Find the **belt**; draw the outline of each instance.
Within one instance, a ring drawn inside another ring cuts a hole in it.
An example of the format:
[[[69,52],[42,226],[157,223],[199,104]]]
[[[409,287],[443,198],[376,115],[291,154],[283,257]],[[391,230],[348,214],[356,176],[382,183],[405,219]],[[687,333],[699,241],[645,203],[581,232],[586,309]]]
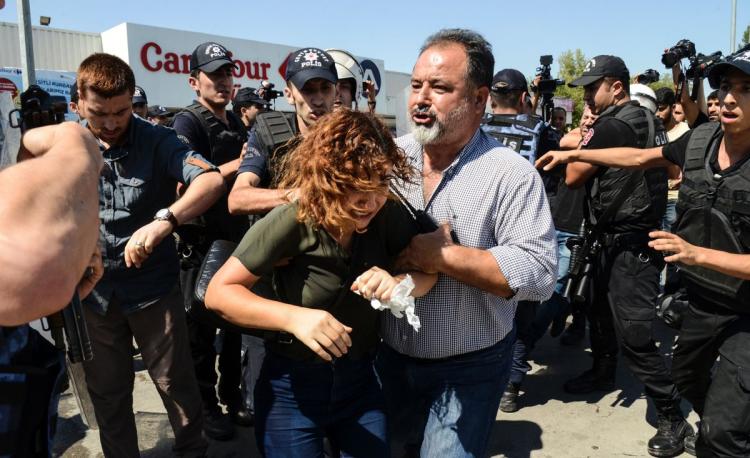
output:
[[[650,241],[650,237],[648,236],[648,232],[624,232],[626,233],[608,234],[602,234],[602,242],[604,246],[609,247],[625,248],[638,247],[643,247]]]

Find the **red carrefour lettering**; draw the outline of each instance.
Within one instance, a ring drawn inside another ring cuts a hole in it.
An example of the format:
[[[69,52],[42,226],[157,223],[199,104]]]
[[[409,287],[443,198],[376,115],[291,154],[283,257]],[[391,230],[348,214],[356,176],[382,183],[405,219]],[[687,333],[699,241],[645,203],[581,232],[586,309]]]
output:
[[[232,69],[232,73],[234,78],[239,78],[243,77],[245,73],[245,69],[243,63],[239,60],[234,60],[233,63],[235,64],[235,68]]]
[[[140,52],[140,56],[141,62],[145,69],[151,72],[155,72],[162,71],[173,74],[177,73],[190,74],[190,54],[180,54],[171,51],[164,53],[162,47],[158,44],[154,42],[148,42],[143,45]],[[235,78],[245,78],[256,80],[264,80],[268,79],[268,69],[272,67],[271,63],[263,62],[246,61],[239,59],[234,59],[233,62],[237,67],[232,71]],[[228,56],[232,57],[231,51]]]
[[[168,73],[181,73],[180,64],[180,59],[178,55],[172,52],[169,52],[164,55],[165,60],[164,63],[164,70]]]
[[[155,65],[151,65],[148,59],[148,55],[149,49],[153,48],[156,55],[161,55],[162,50],[160,46],[153,42],[148,42],[142,47],[140,55],[142,64],[146,69],[152,72],[159,71],[162,67],[161,61],[157,61]]]

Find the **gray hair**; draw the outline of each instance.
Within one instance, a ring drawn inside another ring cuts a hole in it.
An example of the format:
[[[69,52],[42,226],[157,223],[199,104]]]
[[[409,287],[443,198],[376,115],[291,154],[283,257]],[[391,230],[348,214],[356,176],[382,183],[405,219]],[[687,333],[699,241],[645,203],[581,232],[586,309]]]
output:
[[[466,29],[459,29],[443,29],[427,38],[420,50],[420,55],[426,50],[434,46],[453,44],[459,44],[464,48],[467,54],[467,77],[475,88],[485,87],[490,87],[492,83],[494,64],[494,58],[491,44],[485,40],[483,36],[476,32]]]

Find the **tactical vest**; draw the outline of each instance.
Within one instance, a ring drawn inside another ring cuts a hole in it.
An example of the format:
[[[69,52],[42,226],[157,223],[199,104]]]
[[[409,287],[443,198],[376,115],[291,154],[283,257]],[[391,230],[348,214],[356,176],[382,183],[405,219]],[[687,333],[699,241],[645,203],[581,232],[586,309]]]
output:
[[[621,189],[629,174],[634,173],[642,173],[643,177],[607,224],[613,231],[624,232],[618,228],[624,226],[635,226],[645,230],[655,229],[659,227],[666,208],[667,192],[667,174],[664,168],[651,169],[643,171],[636,171],[613,168],[606,168],[602,174],[595,177],[589,192],[588,206],[590,218],[593,222],[604,213]],[[630,147],[647,148],[667,144],[666,133],[659,119],[646,109],[639,106],[636,102],[606,108],[592,128],[611,116],[627,124],[636,135],[637,143]]]
[[[287,152],[292,149],[296,142],[298,130],[294,124],[283,113],[275,111],[270,111],[257,114],[255,125],[255,134],[259,144],[266,154],[267,160],[267,166],[270,179],[270,183],[263,183],[267,186],[275,186],[279,178],[279,167],[282,159]]]
[[[750,254],[750,159],[734,170],[721,174],[715,174],[710,164],[712,152],[722,137],[721,125],[717,122],[701,124],[692,132],[686,151],[682,182],[676,209],[675,233],[690,243],[699,246],[739,254]],[[682,278],[691,294],[744,313],[750,313],[750,282],[698,266],[681,266]]]
[[[247,140],[247,130],[238,116],[230,110],[226,111],[229,127],[220,121],[214,114],[200,103],[196,102],[182,110],[189,113],[199,121],[209,140],[210,152],[198,151],[204,157],[217,166],[239,158],[243,145]],[[229,214],[228,205],[228,190],[201,216],[190,223],[204,229],[195,231],[203,236],[197,240],[193,239],[191,245],[206,247],[213,240],[222,239],[238,242],[248,228],[247,218],[243,216],[234,216]],[[190,229],[186,227],[180,231],[189,235]]]
[[[200,152],[204,157],[217,166],[238,158],[243,145],[247,139],[247,131],[239,117],[230,110],[226,111],[230,129],[227,128],[213,113],[200,103],[196,102],[182,110],[191,114],[199,120],[204,130],[207,133],[211,152]]]
[[[485,117],[482,129],[505,146],[512,149],[534,164],[537,158],[538,147],[541,134],[546,125],[540,117],[532,115],[520,114],[516,115],[500,114],[494,114]]]

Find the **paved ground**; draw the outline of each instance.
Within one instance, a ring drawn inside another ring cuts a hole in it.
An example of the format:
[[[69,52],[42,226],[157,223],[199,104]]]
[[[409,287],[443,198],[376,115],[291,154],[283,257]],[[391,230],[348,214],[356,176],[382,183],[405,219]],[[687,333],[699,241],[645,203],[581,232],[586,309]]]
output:
[[[517,458],[647,457],[646,442],[654,433],[655,416],[652,408],[648,408],[640,386],[622,366],[618,374],[618,390],[607,395],[573,396],[564,393],[561,387],[564,381],[588,368],[591,360],[583,346],[573,348],[560,346],[556,340],[545,336],[535,351],[534,370],[525,383],[521,410],[512,414],[498,413],[488,451],[491,456]],[[170,457],[172,433],[160,400],[146,372],[142,370],[136,374],[135,407],[142,457]],[[60,409],[62,417],[55,447],[57,454],[66,457],[102,457],[97,431],[86,430],[80,419],[79,412],[72,394],[66,393],[61,400]],[[237,428],[238,434],[232,442],[211,442],[209,457],[243,457],[254,458],[260,456],[254,444],[252,428]],[[657,330],[665,353],[671,353],[672,335],[663,327]],[[696,418],[693,413],[689,419],[694,425]]]

